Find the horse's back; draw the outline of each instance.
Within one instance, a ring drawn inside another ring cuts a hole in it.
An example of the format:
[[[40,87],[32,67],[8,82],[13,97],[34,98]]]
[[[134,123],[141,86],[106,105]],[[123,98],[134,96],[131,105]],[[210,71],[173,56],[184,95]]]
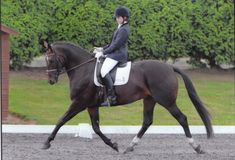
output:
[[[136,67],[143,71],[144,71],[145,75],[149,77],[149,75],[153,78],[157,80],[159,80],[163,78],[172,77],[170,76],[175,77],[174,71],[171,65],[167,64],[157,60],[146,60],[142,61],[136,62],[134,64],[134,67]]]

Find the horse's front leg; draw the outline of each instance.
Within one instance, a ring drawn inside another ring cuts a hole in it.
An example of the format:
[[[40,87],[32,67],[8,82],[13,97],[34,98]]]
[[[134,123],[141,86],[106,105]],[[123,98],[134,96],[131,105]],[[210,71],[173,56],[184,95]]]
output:
[[[93,108],[88,108],[88,110],[90,117],[93,129],[98,136],[99,134],[99,136],[104,142],[104,143],[108,145],[112,148],[118,152],[118,144],[114,142],[115,143],[110,142],[112,141],[106,137],[101,131],[99,125],[99,108],[97,107]]]
[[[42,148],[42,149],[46,149],[50,148],[51,145],[50,144],[51,141],[54,140],[55,137],[59,129],[68,121],[80,112],[86,109],[84,108],[86,107],[79,107],[78,103],[77,101],[73,101],[73,102],[70,106],[68,110],[66,112],[57,123],[56,126],[53,131],[44,144]]]

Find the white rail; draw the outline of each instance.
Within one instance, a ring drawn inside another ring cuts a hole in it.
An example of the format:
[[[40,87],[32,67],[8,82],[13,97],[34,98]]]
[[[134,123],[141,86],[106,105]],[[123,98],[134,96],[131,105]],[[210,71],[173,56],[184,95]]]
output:
[[[2,133],[51,133],[55,126],[53,125],[4,125],[3,123],[2,128]],[[136,134],[142,126],[100,126],[102,132],[106,134]],[[152,126],[147,130],[146,134],[184,134],[184,132],[181,126]],[[80,124],[78,125],[66,125],[62,127],[59,131],[59,133],[74,134],[79,134],[77,133],[84,131],[82,130],[87,130],[93,134],[94,134],[94,132],[89,124]],[[235,126],[225,126],[215,125],[213,127],[215,134],[235,134]],[[190,126],[190,131],[191,129],[192,134],[204,134],[206,133],[205,128],[204,126]]]

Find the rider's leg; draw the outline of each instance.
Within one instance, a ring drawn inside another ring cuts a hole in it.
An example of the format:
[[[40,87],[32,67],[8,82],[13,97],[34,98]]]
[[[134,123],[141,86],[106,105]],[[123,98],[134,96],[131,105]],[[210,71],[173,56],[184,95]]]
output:
[[[116,102],[117,100],[115,91],[113,85],[113,81],[110,75],[111,74],[106,74],[106,75],[103,79],[106,87],[107,89],[108,100],[110,104],[110,105],[114,105],[118,102]]]
[[[107,74],[118,64],[118,61],[115,60],[107,57],[104,61],[101,69],[101,75],[103,79],[106,75]]]
[[[119,62],[110,58],[106,58],[101,69],[101,75],[104,81],[105,85],[107,89],[108,99],[109,100],[105,102],[101,105],[112,105],[116,104],[116,96],[113,85],[113,81],[109,73],[117,64]]]

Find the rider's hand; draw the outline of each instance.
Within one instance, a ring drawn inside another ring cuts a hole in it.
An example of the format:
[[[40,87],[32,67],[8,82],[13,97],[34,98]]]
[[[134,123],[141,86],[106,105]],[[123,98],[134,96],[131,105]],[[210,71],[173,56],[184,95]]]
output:
[[[98,58],[102,56],[103,56],[103,52],[97,52],[95,55],[96,58]]]
[[[96,58],[98,58],[102,56],[103,56],[103,48],[101,47],[94,47],[94,49],[93,53],[94,53]]]
[[[103,48],[101,47],[94,47],[94,52],[93,50],[94,53],[99,52],[103,52]]]

